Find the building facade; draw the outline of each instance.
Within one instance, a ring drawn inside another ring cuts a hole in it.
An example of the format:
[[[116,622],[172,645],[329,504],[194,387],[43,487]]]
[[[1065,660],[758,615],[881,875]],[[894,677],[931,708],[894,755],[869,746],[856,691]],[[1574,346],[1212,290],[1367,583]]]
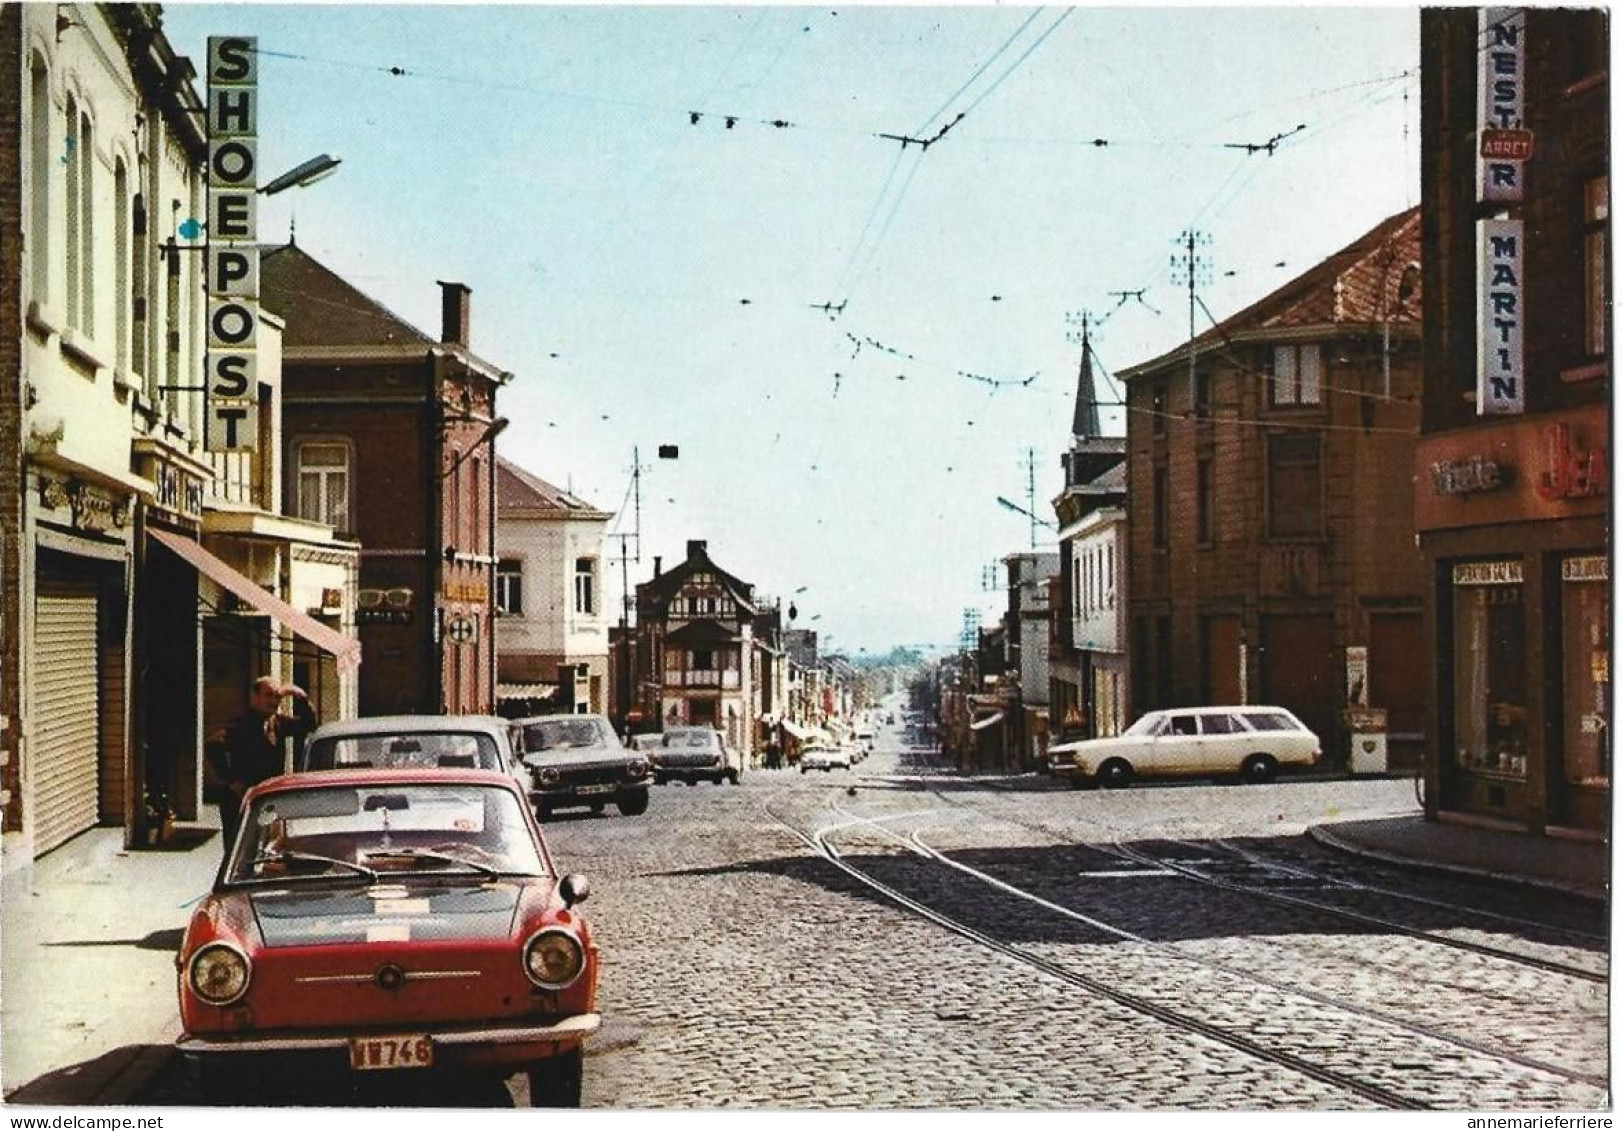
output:
[[[502,712],[514,716],[559,712],[607,713],[609,688],[609,646],[603,554],[606,525],[612,517],[505,459],[497,458],[497,531],[496,614],[498,699]]]
[[[1605,833],[1610,815],[1611,415],[1613,350],[1609,200],[1609,43],[1605,10],[1425,9],[1421,15],[1423,221],[1426,244],[1426,364],[1421,441],[1414,460],[1415,510],[1428,579],[1426,649],[1434,707],[1426,763],[1427,815],[1497,820],[1531,831]]]
[[[1126,488],[1126,439],[1102,435],[1089,337],[1084,331],[1070,446],[1062,458],[1064,488],[1051,502],[1058,521],[1059,564],[1051,596],[1052,619],[1050,654],[1051,679],[1050,710],[1052,734],[1066,739],[1100,737],[1117,734],[1123,717],[1128,719],[1126,635],[1119,622],[1125,623],[1125,513],[1121,508]],[[1106,508],[1113,518],[1102,521],[1095,516]]]
[[[325,527],[281,520],[269,442],[277,426],[277,319],[260,317],[256,395],[260,430],[252,451],[207,451],[202,384],[207,347],[203,270],[205,119],[191,63],[171,49],[155,5],[16,5],[0,10],[0,53],[7,62],[0,100],[0,262],[0,365],[9,375],[0,386],[0,762],[5,867],[25,864],[95,824],[121,826],[131,846],[162,838],[174,818],[198,816],[204,789],[201,743],[210,723],[242,709],[249,681],[263,673],[307,681],[329,716],[349,710],[340,667],[352,671],[359,652],[345,635],[355,552]]]
[[[664,572],[661,559],[655,558],[655,577],[636,587],[637,623],[641,731],[681,725],[710,726],[722,731],[728,742],[748,757],[757,756],[758,723],[753,711],[754,662],[753,629],[757,611],[753,599],[753,586],[723,570],[711,560],[704,540],[689,540],[685,560]],[[646,725],[657,718],[658,728]]]
[[[1071,550],[1070,607],[1066,613],[1079,664],[1080,684],[1077,708],[1080,718],[1073,730],[1077,737],[1109,737],[1119,734],[1135,717],[1130,696],[1131,674],[1127,649],[1127,513],[1123,506],[1101,506],[1093,509],[1061,532]],[[1119,466],[1103,478],[1125,484],[1125,468]]]
[[[362,544],[358,585],[357,631],[367,656],[359,686],[359,714],[492,712],[495,707],[496,636],[493,630],[496,590],[495,440],[504,423],[497,415],[496,393],[512,376],[478,357],[469,348],[470,291],[460,283],[441,282],[442,328],[438,341],[382,307],[292,243],[262,254],[261,300],[286,322],[283,356],[283,476],[289,511],[297,517],[332,527]]]
[[[1049,587],[1059,568],[1060,556],[1057,552],[1024,552],[1004,557],[1007,580],[1008,604],[1005,619],[1007,654],[1005,677],[1009,687],[1009,709],[1005,716],[1004,767],[1018,771],[1035,767],[1046,752],[1050,728]]]
[[[144,650],[139,585],[148,525],[170,522],[196,539],[207,467],[196,457],[199,399],[172,386],[195,384],[200,354],[197,256],[179,254],[177,224],[200,208],[203,134],[189,63],[173,54],[151,11],[86,6],[73,18],[57,6],[19,5],[0,11],[6,150],[4,213],[5,388],[0,429],[5,441],[3,586],[0,757],[2,761],[7,865],[27,861],[99,822],[141,827],[148,789],[147,744],[136,731],[157,710],[174,726],[156,744],[151,771],[160,792],[174,747],[196,744],[195,671],[182,671],[178,695],[139,677]],[[195,628],[195,600],[182,585],[174,615]]]
[[[1317,266],[1172,352],[1123,372],[1128,402],[1128,555],[1133,709],[1261,702],[1289,708],[1320,736],[1329,765],[1347,764],[1350,711],[1385,710],[1396,764],[1416,766],[1427,729],[1422,628],[1424,569],[1415,542],[1410,474],[1420,413],[1420,213],[1412,210],[1391,217]]]

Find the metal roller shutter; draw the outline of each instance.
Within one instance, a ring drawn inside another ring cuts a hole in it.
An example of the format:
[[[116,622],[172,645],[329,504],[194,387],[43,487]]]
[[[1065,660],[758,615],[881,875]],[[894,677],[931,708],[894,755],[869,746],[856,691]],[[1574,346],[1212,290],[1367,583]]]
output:
[[[98,736],[97,593],[93,584],[41,579],[36,595],[33,666],[32,813],[36,854],[43,854],[98,822]]]

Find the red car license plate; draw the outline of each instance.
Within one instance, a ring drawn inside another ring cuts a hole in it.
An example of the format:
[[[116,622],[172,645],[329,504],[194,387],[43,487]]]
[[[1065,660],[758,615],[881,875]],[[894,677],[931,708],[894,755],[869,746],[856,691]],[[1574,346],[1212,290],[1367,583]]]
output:
[[[357,1037],[349,1039],[352,1070],[369,1070],[431,1067],[433,1062],[433,1043],[427,1035],[401,1035],[395,1036]]]

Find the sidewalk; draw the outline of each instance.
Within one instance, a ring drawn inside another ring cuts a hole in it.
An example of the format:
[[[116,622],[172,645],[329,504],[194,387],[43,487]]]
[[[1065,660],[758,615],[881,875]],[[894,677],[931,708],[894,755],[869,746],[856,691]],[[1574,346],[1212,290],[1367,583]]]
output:
[[[1559,892],[1604,904],[1607,898],[1610,856],[1609,844],[1507,830],[1425,820],[1420,814],[1323,824],[1308,827],[1308,835],[1320,843],[1345,852],[1403,866],[1450,872]]]
[[[125,851],[122,829],[93,829],[27,868],[6,877],[0,888],[0,1083],[7,1102],[26,1104],[111,1104],[127,1102],[149,1076],[167,1065],[179,1029],[174,958],[194,903],[209,890],[222,852],[217,829],[201,825],[178,827],[175,844],[161,849]]]

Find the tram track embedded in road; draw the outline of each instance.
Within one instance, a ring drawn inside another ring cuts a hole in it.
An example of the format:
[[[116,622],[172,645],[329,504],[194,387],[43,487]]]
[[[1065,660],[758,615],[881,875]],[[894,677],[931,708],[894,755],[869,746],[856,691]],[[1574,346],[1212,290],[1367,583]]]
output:
[[[971,876],[986,884],[1063,916],[1114,935],[1124,940],[1160,948],[1170,957],[1180,962],[1248,981],[1337,1010],[1401,1029],[1417,1036],[1443,1042],[1481,1055],[1512,1062],[1533,1070],[1555,1075],[1573,1082],[1608,1087],[1606,1076],[1581,1072],[1543,1060],[1523,1055],[1329,996],[1307,988],[1279,981],[1234,965],[1183,953],[1149,938],[1056,903],[952,858],[924,841],[922,832],[916,831],[908,838],[914,847],[942,864]]]
[[[1332,1069],[1282,1049],[1271,1047],[1223,1026],[1130,993],[1097,978],[1066,967],[984,931],[913,898],[845,859],[828,839],[830,833],[858,825],[883,828],[882,821],[925,815],[917,813],[897,814],[882,818],[861,818],[840,807],[837,794],[829,800],[831,808],[849,819],[807,832],[772,807],[780,793],[762,804],[766,814],[848,877],[901,908],[1029,969],[1186,1032],[1197,1034],[1252,1057],[1271,1063],[1394,1110],[1427,1110],[1432,1106],[1420,1099]],[[910,851],[931,855],[915,845]]]
[[[1248,896],[1272,898],[1281,903],[1357,921],[1361,924],[1477,953],[1483,956],[1589,982],[1606,982],[1606,976],[1587,969],[1466,941],[1302,898],[1253,889],[1245,885],[1222,881],[1154,854],[1139,852],[1117,842],[1081,842],[1069,833],[1040,822],[999,814],[997,819],[1049,836],[1065,845],[1086,849],[1128,863]],[[1573,1082],[1607,1088],[1610,1082],[1605,1075],[1584,1071],[1481,1042],[1295,986],[1282,985],[1253,972],[1194,958],[1169,949],[1168,953],[1341,1010],[1362,1015],[1420,1035]],[[1082,915],[982,872],[982,881],[1094,926],[1149,945],[1159,945],[1094,917]],[[930,852],[945,864],[971,874],[979,871],[954,860],[914,837],[913,848]],[[953,808],[978,813],[967,801],[937,792],[936,796]],[[1169,838],[1167,842],[1198,849],[1202,847],[1192,842]],[[1119,836],[1124,830],[1106,825],[1105,832]]]
[[[1446,947],[1466,951],[1497,960],[1534,968],[1572,978],[1603,984],[1608,981],[1608,974],[1591,969],[1438,933],[1379,916],[1296,895],[1214,875],[1180,861],[1128,847],[1118,842],[1104,846],[1090,845],[1144,866],[1160,867],[1199,883],[1255,898],[1301,908]],[[1185,841],[1170,841],[1199,851],[1202,846]]]
[[[1268,859],[1220,837],[1208,843],[1262,868],[1312,880],[1326,886],[1375,895],[1539,931],[1547,934],[1564,936],[1585,943],[1608,944],[1610,940],[1604,935],[1525,918],[1384,886],[1364,883],[1330,875],[1301,865]]]
[[[1127,846],[1119,838],[1126,830],[1107,825],[1102,829],[1119,839],[1107,842],[1078,841],[1069,832],[1041,823],[1000,814],[1001,820],[1144,867],[1163,868],[1193,882],[1315,912],[1421,940],[1439,946],[1470,952],[1484,957],[1602,985],[1610,980],[1607,972],[1450,936],[1390,919],[1302,896],[1212,875],[1197,868]],[[1510,917],[1461,906],[1459,912],[1515,922],[1554,933],[1576,934],[1555,926]],[[1410,897],[1380,888],[1341,882],[1351,890],[1398,899]],[[1205,852],[1204,846],[1182,838],[1167,837],[1166,842]],[[947,803],[964,807],[965,803],[937,791],[937,796]],[[1324,877],[1324,886],[1331,886],[1330,880]],[[1596,936],[1582,936],[1597,942]],[[1414,902],[1427,902],[1422,896]]]

